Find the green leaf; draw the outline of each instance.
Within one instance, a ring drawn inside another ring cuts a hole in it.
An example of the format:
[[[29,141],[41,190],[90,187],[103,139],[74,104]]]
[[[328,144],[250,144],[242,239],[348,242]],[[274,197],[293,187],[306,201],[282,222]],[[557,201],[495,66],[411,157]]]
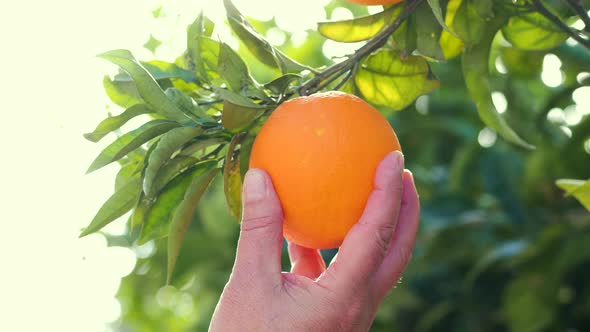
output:
[[[514,16],[509,19],[507,24],[503,26],[502,31],[504,36],[514,47],[526,50],[545,50],[554,48],[564,43],[569,36],[552,22],[539,13],[531,13],[529,14]]]
[[[347,20],[327,22],[322,22],[318,23],[318,32],[327,38],[339,42],[357,42],[367,40],[376,35],[385,26],[393,21],[399,14],[398,6],[393,6],[379,13]]]
[[[256,108],[246,107],[239,105],[234,104],[226,99],[224,103],[222,115],[222,123],[223,127],[229,130],[237,131],[245,127],[264,113],[264,110],[260,108]]]
[[[133,231],[144,224],[146,213],[149,209],[153,203],[153,199],[148,199],[145,195],[141,187],[139,196],[130,218],[130,229]],[[159,143],[159,139],[157,139],[149,145],[149,146],[142,161],[141,175],[142,183],[145,176],[145,172],[149,158]]]
[[[93,162],[87,171],[89,173],[113,162],[121,158],[150,140],[176,127],[180,126],[178,123],[165,120],[154,120],[145,124],[140,127],[121,136],[102,151]]]
[[[504,22],[503,18],[497,18],[488,24],[485,34],[481,36],[480,42],[466,49],[462,58],[463,75],[469,92],[474,101],[480,117],[485,124],[509,141],[520,146],[530,149],[535,147],[523,140],[508,124],[494,106],[491,95],[492,89],[490,85],[489,68],[490,47],[497,31]]]
[[[243,135],[238,134],[233,137],[226,154],[223,172],[224,182],[224,191],[227,203],[231,213],[237,220],[241,220],[241,202],[242,180],[240,169],[240,155],[234,156],[235,148],[242,141]]]
[[[583,181],[585,180],[564,179],[556,180],[556,185],[562,189],[566,191],[567,196],[574,196],[586,209],[590,211],[590,180]]]
[[[157,60],[146,62],[140,62],[144,69],[157,81],[167,79],[180,79],[184,81],[200,84],[199,80],[192,71],[184,69],[173,63]],[[118,73],[114,78],[114,80],[120,82],[134,82],[133,78],[126,72]]]
[[[413,53],[417,46],[416,19],[415,15],[411,15],[404,21],[392,35],[392,45],[394,50],[400,51],[403,58],[405,58]],[[400,13],[403,8],[404,4],[400,4],[402,5],[395,7],[395,14],[396,16]]]
[[[528,242],[522,239],[517,239],[507,242],[501,243],[490,250],[478,260],[468,273],[465,279],[467,284],[471,286],[478,276],[489,268],[493,264],[501,260],[505,260],[509,258],[514,257],[520,254],[529,246]]]
[[[175,128],[162,135],[157,145],[149,157],[143,180],[143,190],[147,197],[151,198],[157,193],[154,189],[153,185],[160,169],[166,162],[170,160],[171,156],[184,145],[203,132],[202,128],[192,127],[182,127],[178,128]]]
[[[506,47],[501,49],[501,54],[503,62],[510,74],[518,78],[537,79],[542,71],[544,57],[546,53],[539,51],[527,51],[512,47]]]
[[[301,64],[290,58],[279,50],[274,48],[269,42],[265,40],[238,10],[230,0],[224,0],[224,4],[227,14],[229,25],[239,38],[254,56],[261,62],[270,67],[279,69],[282,73],[293,72],[297,72],[305,70],[310,70],[315,72],[315,70],[307,66]]]
[[[484,34],[487,29],[488,22],[480,15],[480,10],[477,2],[482,0],[463,0],[456,12],[452,25],[453,30],[466,44],[470,45],[479,43],[483,37]]]
[[[416,21],[416,26],[417,48],[418,52],[423,55],[438,60],[444,60],[444,55],[439,42],[442,30],[441,26],[438,22],[430,7],[423,3],[422,5],[418,7],[415,13]]]
[[[236,105],[249,108],[267,109],[274,107],[271,105],[260,105],[254,102],[249,98],[236,93],[229,90],[218,88],[214,88],[216,94],[222,99]]]
[[[83,136],[90,141],[97,142],[105,136],[114,130],[118,129],[131,119],[137,116],[144,114],[152,113],[153,112],[147,105],[143,104],[137,104],[132,106],[127,109],[120,115],[116,116],[109,117],[99,123],[99,124],[92,133],[87,133]]]
[[[187,118],[190,118],[194,123],[216,122],[205,112],[201,108],[192,98],[176,88],[173,87],[166,89],[165,93],[168,98],[175,103],[179,110],[185,114]]]
[[[387,50],[381,50],[365,58],[361,64],[355,77],[355,83],[360,92],[368,101],[372,103],[389,107],[395,110],[400,110],[410,104],[420,95],[429,93],[439,87],[439,81],[428,79],[429,69],[427,62],[422,57],[414,56],[410,56],[406,59],[402,61],[400,52]]]
[[[239,93],[246,93],[250,87],[254,84],[253,80],[249,73],[248,68],[242,59],[228,44],[221,43],[218,62],[218,71],[221,76],[228,84],[232,91]]]
[[[117,191],[121,188],[127,183],[137,174],[141,172],[143,164],[143,160],[138,159],[136,160],[132,160],[123,165],[119,171],[116,176],[115,183],[115,191]]]
[[[112,62],[128,72],[133,79],[139,93],[144,101],[158,113],[172,120],[186,120],[186,116],[178,108],[165,94],[158,84],[148,71],[142,66],[128,50],[114,50],[98,56]]]
[[[201,12],[195,21],[187,28],[187,47],[188,67],[195,70],[198,76],[208,82],[218,76],[215,72],[217,64],[217,60],[219,52],[219,43],[209,38],[211,35],[214,28],[214,23],[204,16],[202,12]]]
[[[456,14],[457,11],[463,0],[449,0],[447,6],[446,10],[445,23],[448,28],[442,31],[439,43],[441,46],[444,55],[446,59],[450,59],[455,57],[459,55],[462,51],[464,47],[464,42],[454,33],[449,32],[452,31],[449,27],[453,26]]]
[[[143,100],[138,91],[136,85],[132,82],[126,82],[116,81],[112,80],[109,76],[105,76],[103,80],[103,86],[107,94],[111,101],[123,108],[128,108],[136,104],[143,103]]]
[[[439,0],[428,0],[428,3],[431,8],[433,14],[440,26],[449,33],[457,38],[459,37],[447,26]],[[448,7],[450,3],[454,1],[455,0],[449,0],[447,6],[447,16],[448,14]]]
[[[240,162],[240,175],[243,180],[245,175],[249,168],[249,164],[251,152],[254,141],[254,137],[249,135],[242,139],[240,146],[240,154],[239,158]]]
[[[212,137],[214,138],[200,139],[184,148],[184,149],[180,151],[179,155],[189,156],[194,154],[204,149],[214,145],[222,144],[227,142],[227,138],[217,137]]]
[[[203,194],[218,172],[218,169],[212,169],[193,179],[184,196],[183,200],[175,211],[170,227],[168,239],[168,252],[167,279],[166,283],[170,284],[171,278],[182,243],[193,217],[196,206]]]
[[[134,205],[140,190],[140,177],[138,173],[133,179],[129,181],[113,194],[102,206],[89,225],[84,229],[80,235],[82,237],[98,231],[130,210]]]
[[[557,296],[557,286],[550,280],[546,280],[542,283],[535,281],[542,277],[534,275],[526,274],[511,280],[505,287],[503,294],[503,303],[501,309],[511,331],[528,332],[537,332],[547,330],[555,318],[558,309]],[[547,293],[551,293],[554,296],[549,297]]]
[[[141,233],[137,243],[142,244],[153,239],[158,239],[168,235],[174,212],[181,202],[189,186],[194,179],[200,176],[205,172],[214,168],[218,163],[207,161],[195,165],[174,177],[171,181],[167,183],[156,199],[146,199],[143,203],[144,209],[142,218],[143,220]]]
[[[301,76],[294,74],[285,74],[275,79],[268,83],[264,84],[264,88],[270,90],[273,94],[281,96],[284,95],[291,85],[292,82],[296,81],[301,79]]]
[[[153,183],[153,191],[158,193],[175,177],[194,165],[199,163],[200,159],[190,156],[178,155],[170,160],[165,164],[160,169],[156,178]],[[202,162],[198,165],[205,166],[208,162],[212,166],[217,164],[217,160],[207,160]]]
[[[150,33],[150,37],[146,43],[144,43],[143,47],[150,51],[154,54],[156,50],[162,43],[161,41],[157,39],[151,34]]]

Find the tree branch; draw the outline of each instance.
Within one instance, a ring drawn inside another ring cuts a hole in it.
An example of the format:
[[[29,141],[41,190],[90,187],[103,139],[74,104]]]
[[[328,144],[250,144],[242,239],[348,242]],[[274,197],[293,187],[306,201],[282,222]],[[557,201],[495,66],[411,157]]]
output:
[[[407,1],[404,10],[396,17],[394,21],[383,29],[376,35],[347,59],[341,62],[334,64],[301,86],[298,91],[301,96],[305,96],[320,90],[320,83],[328,79],[333,81],[335,78],[329,79],[336,74],[336,78],[340,76],[353,68],[354,64],[358,63],[363,58],[377,49],[383,46],[391,35],[401,24],[406,19],[411,15],[424,0],[414,0],[412,1]]]
[[[573,30],[557,16],[550,11],[540,0],[533,0],[533,4],[537,11],[548,19],[550,20],[571,37],[586,48],[590,50],[590,41],[580,36],[577,32]]]
[[[581,0],[565,0],[565,1],[572,9],[582,21],[585,25],[584,31],[589,32],[590,32],[590,17],[588,14],[587,10],[585,9]]]

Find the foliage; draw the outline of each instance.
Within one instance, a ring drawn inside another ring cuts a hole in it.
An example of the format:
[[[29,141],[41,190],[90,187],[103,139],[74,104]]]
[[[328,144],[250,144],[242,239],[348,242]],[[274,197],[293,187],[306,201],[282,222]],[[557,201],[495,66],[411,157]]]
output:
[[[229,25],[241,42],[238,51],[212,36],[216,25],[202,13],[187,29],[187,50],[173,62],[137,60],[128,50],[115,50],[100,55],[122,68],[119,74],[102,82],[110,99],[125,110],[101,122],[86,138],[95,142],[118,132],[125,123],[140,116],[148,119],[144,125],[119,135],[92,163],[89,172],[115,162],[122,165],[115,182],[115,191],[81,235],[92,234],[122,215],[129,214],[128,235],[108,238],[112,245],[124,245],[149,254],[140,259],[134,272],[123,281],[119,295],[123,307],[122,330],[204,330],[232,266],[238,227],[231,220],[239,219],[241,182],[248,166],[249,150],[257,131],[277,105],[294,96],[335,89],[359,95],[388,116],[403,146],[408,168],[414,172],[423,205],[422,224],[414,259],[403,282],[379,309],[374,331],[437,331],[441,330],[518,331],[589,330],[590,289],[584,281],[590,279],[590,215],[574,200],[564,196],[554,183],[560,178],[588,179],[590,124],[587,112],[577,121],[564,121],[563,110],[574,105],[572,96],[589,82],[585,73],[590,63],[588,47],[589,25],[579,30],[573,21],[590,22],[579,1],[480,0],[412,1],[384,8],[382,12],[371,15],[352,7],[359,15],[348,21],[319,23],[317,32],[311,31],[302,47],[269,44],[262,32],[276,27],[275,22],[248,21],[229,0],[225,0]],[[324,36],[338,42],[365,41],[355,53],[336,63],[319,55]],[[553,88],[541,81],[544,60],[550,54],[560,59],[562,83]],[[588,208],[588,181],[559,180],[558,185]],[[509,108],[501,114],[492,96],[501,92]],[[328,13],[344,3],[335,1],[326,7]],[[177,286],[160,288],[167,279]],[[333,250],[324,252],[327,261],[335,254]]]

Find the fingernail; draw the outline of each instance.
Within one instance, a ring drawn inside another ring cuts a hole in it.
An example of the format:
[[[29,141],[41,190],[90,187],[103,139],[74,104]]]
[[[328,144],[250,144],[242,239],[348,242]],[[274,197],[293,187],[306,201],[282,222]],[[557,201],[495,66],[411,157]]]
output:
[[[266,180],[264,175],[260,171],[256,169],[252,169],[246,173],[244,184],[244,196],[245,201],[253,202],[254,201],[259,201],[265,198],[266,194]]]
[[[395,151],[391,153],[390,156],[393,160],[393,164],[392,162],[394,169],[401,171],[399,172],[402,173],[403,173],[404,167],[404,156],[401,151]]]

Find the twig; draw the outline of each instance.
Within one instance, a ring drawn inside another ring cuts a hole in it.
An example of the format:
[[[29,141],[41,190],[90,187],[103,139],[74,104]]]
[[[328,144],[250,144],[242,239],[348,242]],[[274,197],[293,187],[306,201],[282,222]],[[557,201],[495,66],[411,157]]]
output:
[[[335,64],[331,66],[301,86],[298,91],[301,96],[306,96],[319,90],[320,83],[330,78],[334,75],[340,76],[345,72],[351,70],[355,63],[359,62],[363,58],[375,50],[383,46],[391,35],[401,24],[405,19],[409,17],[424,0],[416,0],[412,1],[407,1],[404,10],[396,17],[394,21],[383,29],[374,37],[365,44],[346,60]]]
[[[540,13],[555,24],[562,30],[586,48],[590,50],[590,41],[582,37],[572,29],[558,17],[551,12],[540,0],[533,0],[533,5],[538,11]]]
[[[354,67],[348,71],[346,75],[334,88],[334,90],[338,90],[343,86],[344,86],[349,79],[353,76],[353,74],[356,70],[356,66]]]
[[[565,1],[572,9],[575,12],[585,25],[584,31],[586,32],[590,32],[590,18],[586,9],[585,9],[581,0],[565,0]]]

